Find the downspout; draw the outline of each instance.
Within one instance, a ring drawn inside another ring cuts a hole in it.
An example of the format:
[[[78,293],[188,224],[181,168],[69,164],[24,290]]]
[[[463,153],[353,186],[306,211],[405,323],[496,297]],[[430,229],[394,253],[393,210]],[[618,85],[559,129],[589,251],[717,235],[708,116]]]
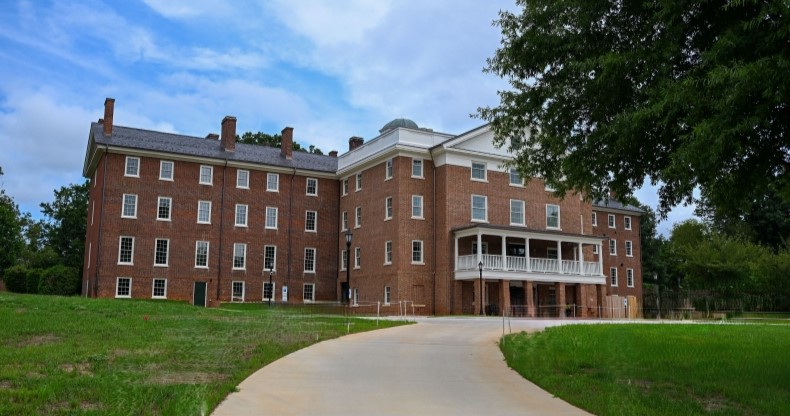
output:
[[[437,212],[436,201],[436,167],[431,149],[429,149],[429,154],[431,158],[433,178],[432,189],[432,207],[433,211],[432,230],[432,236],[433,244],[432,242],[433,252],[432,268],[433,290],[432,289],[433,296],[433,306],[432,306],[434,315],[436,315],[436,266],[437,256],[436,233]]]
[[[288,215],[289,219],[288,228],[288,266],[286,280],[286,284],[290,286],[291,271],[293,254],[292,251],[292,226],[291,222],[293,217],[292,212],[292,203],[294,192],[294,182],[297,170],[294,166],[293,170],[289,195],[289,204]]]
[[[222,268],[221,263],[222,258],[224,221],[224,203],[226,179],[226,172],[228,161],[226,157],[223,169],[223,174],[221,194],[220,213],[219,245],[217,265],[217,286],[216,290],[215,301],[219,302],[220,298],[221,278],[221,272]]]
[[[101,255],[102,243],[103,216],[105,201],[107,166],[109,158],[108,157],[108,144],[105,143],[104,164],[102,182],[100,217],[96,261],[94,282],[93,289],[92,287],[94,297],[96,297],[98,293],[99,271]]]

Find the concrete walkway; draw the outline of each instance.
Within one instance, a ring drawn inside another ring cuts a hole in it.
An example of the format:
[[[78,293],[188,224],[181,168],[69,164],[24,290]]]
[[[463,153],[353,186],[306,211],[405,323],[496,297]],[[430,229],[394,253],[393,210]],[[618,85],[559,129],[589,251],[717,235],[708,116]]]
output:
[[[502,332],[502,320],[494,318],[418,318],[418,324],[352,335],[319,343],[289,355],[259,370],[239,385],[239,392],[229,395],[213,414],[218,416],[267,415],[582,415],[588,414],[550,395],[508,368],[496,343]],[[537,330],[569,321],[512,320],[509,325],[513,332]]]

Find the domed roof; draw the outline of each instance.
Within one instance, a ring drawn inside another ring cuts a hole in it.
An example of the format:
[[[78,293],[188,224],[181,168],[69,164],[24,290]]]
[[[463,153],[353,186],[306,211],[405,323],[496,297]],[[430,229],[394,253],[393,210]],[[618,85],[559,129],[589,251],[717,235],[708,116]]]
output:
[[[419,128],[417,124],[413,121],[409,119],[403,118],[398,118],[389,122],[382,127],[378,132],[383,133],[389,130],[394,129],[400,127],[415,129]]]

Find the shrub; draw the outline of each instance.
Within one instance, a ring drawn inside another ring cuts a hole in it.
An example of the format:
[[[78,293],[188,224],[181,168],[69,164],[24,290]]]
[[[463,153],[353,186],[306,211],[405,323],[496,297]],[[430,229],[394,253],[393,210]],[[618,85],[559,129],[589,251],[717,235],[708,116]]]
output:
[[[17,293],[26,293],[26,281],[28,270],[25,266],[17,265],[6,269],[3,275],[3,279],[7,290]]]
[[[40,280],[44,270],[40,268],[31,268],[33,269],[28,269],[25,278],[25,287],[26,285],[25,293],[35,294],[39,293]]]
[[[75,268],[62,265],[59,265],[48,268],[43,274],[40,279],[39,294],[60,295],[67,296],[79,294],[81,284],[79,272]]]

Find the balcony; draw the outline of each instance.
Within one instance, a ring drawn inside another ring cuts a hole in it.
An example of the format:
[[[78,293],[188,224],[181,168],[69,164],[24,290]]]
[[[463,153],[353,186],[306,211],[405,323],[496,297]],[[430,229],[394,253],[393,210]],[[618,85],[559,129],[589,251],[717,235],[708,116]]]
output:
[[[492,271],[499,271],[533,273],[542,273],[563,274],[581,276],[595,276],[597,277],[602,275],[599,262],[595,262],[571,260],[563,260],[544,258],[531,258],[512,256],[505,256],[503,266],[503,256],[499,255],[482,254],[480,260],[483,264],[483,270]],[[478,271],[478,259],[477,255],[463,255],[457,257],[457,266],[456,271]]]

